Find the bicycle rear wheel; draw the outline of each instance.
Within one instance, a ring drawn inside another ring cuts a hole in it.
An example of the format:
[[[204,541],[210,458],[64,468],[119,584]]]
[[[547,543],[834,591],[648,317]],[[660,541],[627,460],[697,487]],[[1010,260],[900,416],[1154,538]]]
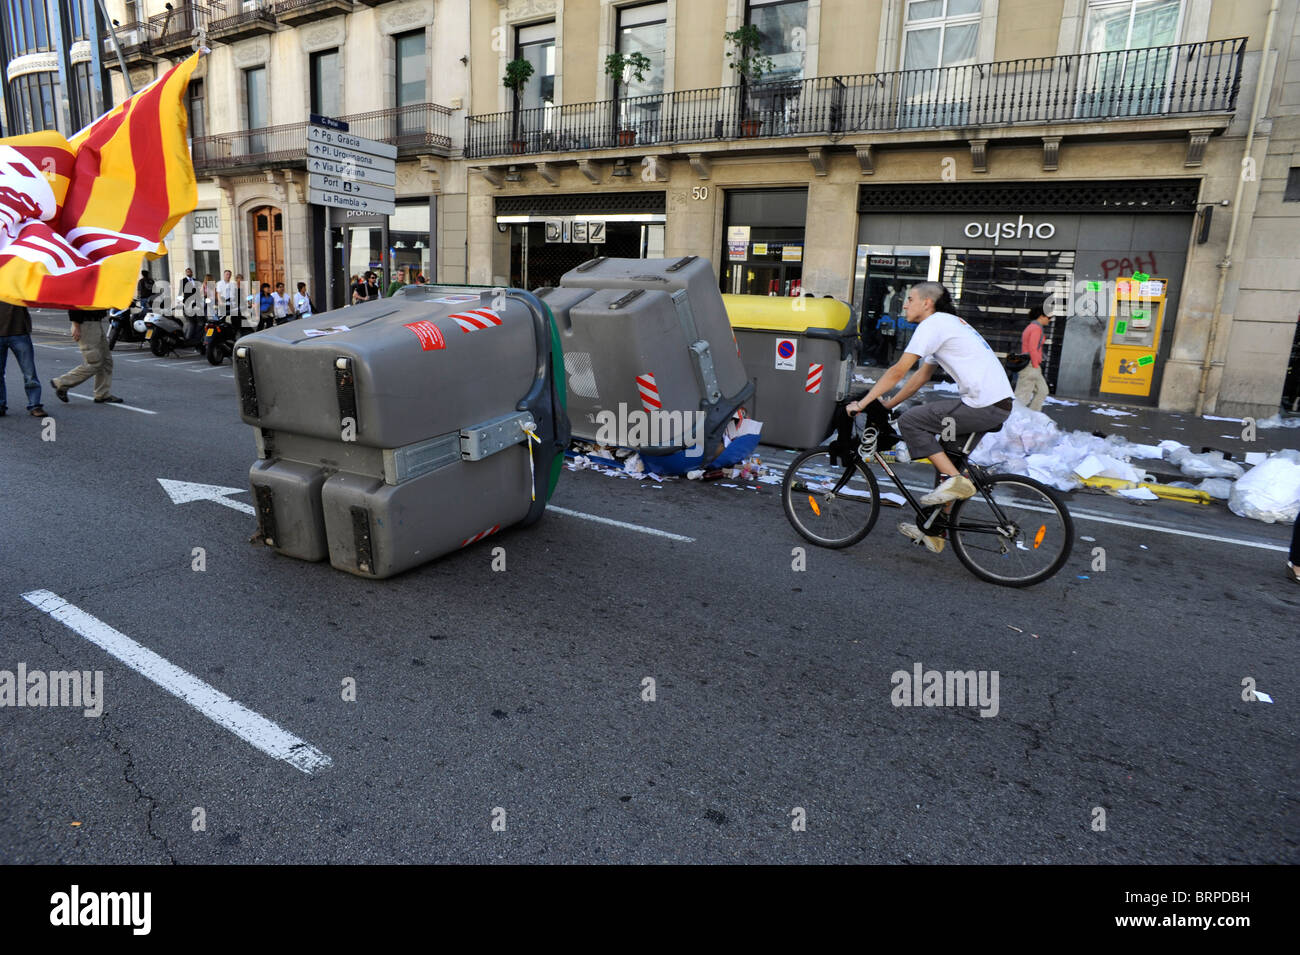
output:
[[[1073,522],[1064,504],[1055,491],[1030,478],[1011,474],[997,474],[988,477],[974,496],[956,503],[949,518],[949,540],[958,559],[976,576],[988,582],[1011,587],[1024,587],[1046,580],[1058,572],[1070,555],[1074,540]]]
[[[799,455],[787,469],[782,486],[782,501],[787,518],[801,536],[820,547],[843,548],[858,542],[870,532],[878,516],[880,505],[878,484],[873,473],[855,458],[848,464],[832,464],[830,448],[813,448]]]

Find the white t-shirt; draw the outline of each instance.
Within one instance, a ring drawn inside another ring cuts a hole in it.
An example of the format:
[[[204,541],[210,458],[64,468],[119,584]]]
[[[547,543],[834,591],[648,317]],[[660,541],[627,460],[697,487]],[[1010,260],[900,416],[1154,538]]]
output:
[[[960,399],[971,408],[984,408],[1014,395],[1009,380],[996,355],[983,337],[963,320],[949,313],[935,312],[920,323],[905,349],[906,353],[918,355],[924,363],[941,366],[958,383]]]
[[[295,310],[300,317],[306,317],[312,315],[312,310],[309,296],[302,293],[295,293],[293,298],[294,302]]]
[[[287,295],[277,292],[272,292],[273,306],[273,313],[276,318],[285,318],[288,314],[289,299]]]

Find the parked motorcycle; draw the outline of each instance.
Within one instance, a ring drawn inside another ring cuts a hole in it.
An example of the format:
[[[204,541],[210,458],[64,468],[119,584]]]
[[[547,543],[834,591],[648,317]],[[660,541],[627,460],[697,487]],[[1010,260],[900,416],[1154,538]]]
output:
[[[107,339],[109,349],[113,350],[119,340],[129,342],[142,342],[146,340],[147,327],[144,320],[147,313],[134,301],[127,309],[109,309]]]
[[[180,348],[193,348],[201,355],[205,350],[204,328],[200,327],[196,332],[197,337],[190,338],[186,331],[185,322],[174,317],[150,312],[145,318],[146,332],[145,336],[150,345],[150,349],[155,356],[162,357]]]
[[[234,344],[238,336],[237,326],[233,323],[241,320],[237,314],[228,316],[210,316],[205,323],[203,335],[206,348],[206,356],[209,363],[215,366],[220,364],[233,353]]]

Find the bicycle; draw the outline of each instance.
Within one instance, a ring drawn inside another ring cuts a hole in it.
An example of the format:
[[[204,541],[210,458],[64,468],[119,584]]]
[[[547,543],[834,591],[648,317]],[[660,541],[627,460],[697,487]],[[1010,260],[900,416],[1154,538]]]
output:
[[[787,518],[802,537],[824,548],[845,548],[862,540],[873,528],[880,511],[880,488],[870,464],[875,462],[893,482],[916,514],[916,525],[930,535],[945,535],[959,561],[980,580],[1004,586],[1023,587],[1047,580],[1058,572],[1071,554],[1075,534],[1072,518],[1056,491],[1031,478],[1009,473],[991,473],[968,458],[987,431],[955,436],[956,440],[939,442],[956,467],[973,481],[977,491],[972,497],[953,503],[949,511],[945,505],[923,507],[882,455],[880,427],[868,423],[857,445],[838,442],[804,451],[788,467],[782,485],[782,501]],[[899,436],[888,425],[890,433],[886,440],[891,448]]]

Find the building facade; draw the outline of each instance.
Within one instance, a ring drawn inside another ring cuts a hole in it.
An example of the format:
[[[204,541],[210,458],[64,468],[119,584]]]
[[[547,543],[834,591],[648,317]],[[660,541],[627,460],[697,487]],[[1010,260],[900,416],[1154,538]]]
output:
[[[1300,41],[1297,0],[497,0],[107,1],[129,74],[138,87],[203,41],[211,50],[191,89],[191,124],[201,206],[168,241],[198,275],[226,268],[262,280],[309,281],[319,306],[344,304],[350,275],[413,265],[435,281],[538,288],[591,256],[706,256],[729,293],[831,295],[856,303],[868,325],[898,314],[905,286],[925,277],[948,283],[963,313],[1000,351],[1013,350],[1030,306],[1049,299],[1048,374],[1058,393],[1234,415],[1265,415],[1300,399],[1295,356],[1300,287]],[[396,213],[370,219],[310,204],[306,187],[305,128],[311,112],[346,119],[355,133],[397,146]],[[1159,281],[1156,301],[1115,301],[1120,281],[1138,273]],[[517,91],[503,84],[512,63],[528,65]],[[738,71],[745,36],[757,37],[757,53]],[[104,58],[125,92],[111,40]],[[1146,349],[1140,364],[1117,357],[1129,346]],[[1125,333],[1108,320],[1115,309],[1125,311]]]
[[[101,62],[102,19],[98,14],[95,0],[0,0],[0,66],[3,70],[3,105],[0,109],[4,136],[54,130],[70,136],[112,106],[106,95],[107,76]]]

